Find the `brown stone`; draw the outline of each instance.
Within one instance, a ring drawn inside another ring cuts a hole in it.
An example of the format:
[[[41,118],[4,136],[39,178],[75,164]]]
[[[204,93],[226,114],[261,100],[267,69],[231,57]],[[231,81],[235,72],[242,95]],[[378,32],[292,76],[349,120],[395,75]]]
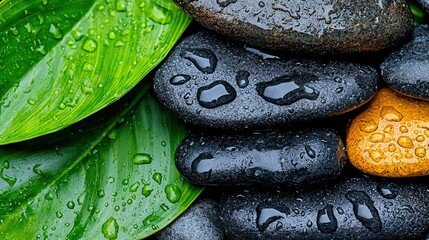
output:
[[[347,150],[350,162],[361,171],[374,175],[388,177],[403,177],[422,176],[429,175],[429,102],[410,98],[406,96],[399,94],[388,88],[381,88],[364,112],[359,114],[351,123],[347,132]]]

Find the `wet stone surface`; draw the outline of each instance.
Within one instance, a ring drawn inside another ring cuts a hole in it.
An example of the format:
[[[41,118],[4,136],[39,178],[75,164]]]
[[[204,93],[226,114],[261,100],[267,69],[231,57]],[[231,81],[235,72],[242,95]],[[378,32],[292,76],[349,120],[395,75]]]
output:
[[[326,188],[316,188],[306,191],[289,193],[285,192],[271,192],[253,189],[232,191],[223,196],[220,206],[221,221],[225,227],[226,235],[231,239],[268,239],[272,240],[289,239],[421,239],[429,229],[429,204],[427,198],[428,187],[422,184],[377,181],[366,178],[350,178]],[[386,195],[379,190],[386,192],[395,192],[395,195]]]
[[[325,1],[319,0],[305,1],[291,0],[287,1],[271,0],[254,1],[238,0],[175,0],[182,8],[204,26],[210,29],[244,42],[257,46],[270,49],[301,53],[322,54],[344,54],[374,52],[400,45],[412,31],[413,18],[405,0],[351,1],[338,0],[332,1]]]
[[[429,0],[416,0],[417,4],[428,14],[429,14]]]
[[[155,91],[161,102],[176,113],[187,122],[208,127],[232,129],[263,128],[300,121],[324,118],[353,110],[368,101],[375,93],[377,89],[378,75],[375,69],[368,66],[343,62],[307,60],[287,60],[235,42],[227,41],[218,35],[207,32],[200,32],[186,38],[176,46],[164,63],[156,73],[154,85]]]
[[[381,70],[383,78],[390,87],[403,94],[413,97],[429,100],[429,25],[421,25],[415,28],[412,41],[403,46],[400,50],[391,54],[381,65]]]
[[[369,174],[387,177],[401,177],[424,176],[429,176],[429,102],[421,100],[410,98],[396,92],[387,87],[379,90],[373,100],[369,103],[368,107],[352,120],[347,131],[347,137],[346,142],[347,148],[347,152],[350,162],[358,169]]]
[[[193,203],[194,204],[190,207],[171,224],[155,235],[160,240],[199,240],[203,239],[218,240],[224,240],[224,235],[222,227],[219,221],[218,205],[216,201],[209,199],[200,199]]]
[[[252,133],[236,135],[230,134],[207,135],[202,133],[189,136],[179,146],[175,155],[175,163],[180,173],[194,183],[207,186],[246,185],[258,185],[274,187],[285,186],[307,186],[315,184],[321,184],[333,179],[341,173],[346,160],[344,145],[334,129],[307,129],[293,132],[276,132]]]

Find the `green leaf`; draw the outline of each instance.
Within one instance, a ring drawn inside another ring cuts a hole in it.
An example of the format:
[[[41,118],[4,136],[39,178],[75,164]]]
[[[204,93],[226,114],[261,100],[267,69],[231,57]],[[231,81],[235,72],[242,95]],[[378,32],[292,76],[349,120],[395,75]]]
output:
[[[130,103],[123,100],[85,120],[62,131],[21,143],[0,147],[0,239],[104,239],[139,239],[152,234],[165,226],[183,212],[200,193],[201,189],[192,185],[182,178],[175,168],[173,159],[175,149],[187,132],[182,122],[163,108],[149,94],[142,99],[149,86],[142,89],[140,85],[136,90],[139,96]]]
[[[170,0],[28,0],[24,1],[4,0],[0,2],[0,144],[12,143],[32,138],[56,131],[81,120],[120,98],[134,86],[164,58],[190,22],[190,18]]]
[[[418,25],[423,24],[428,22],[428,21],[427,17],[425,13],[415,2],[416,1],[408,0],[407,1],[407,2],[413,14],[414,18],[414,25]]]

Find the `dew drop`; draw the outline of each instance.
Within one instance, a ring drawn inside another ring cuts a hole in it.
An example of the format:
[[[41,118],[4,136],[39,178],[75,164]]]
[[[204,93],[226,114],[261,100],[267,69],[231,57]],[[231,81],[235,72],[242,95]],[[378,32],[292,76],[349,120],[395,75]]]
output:
[[[132,160],[134,164],[139,164],[137,165],[144,164],[148,164],[152,163],[152,159],[153,160],[150,154],[144,153],[137,153],[136,155],[135,153]]]
[[[106,221],[102,226],[102,232],[105,238],[109,239],[110,240],[117,239],[118,236],[119,226],[115,218],[111,217],[110,218],[106,220]]]
[[[180,56],[183,58],[188,60],[192,62],[197,69],[204,73],[209,74],[213,73],[215,70],[217,63],[218,60],[216,56],[211,50],[207,49],[194,49],[190,48],[181,52]]]
[[[257,227],[259,231],[266,231],[269,226],[273,223],[281,219],[286,219],[287,215],[288,215],[292,214],[289,208],[283,205],[279,205],[278,203],[270,202],[263,202],[258,205],[256,209],[257,215],[256,219]]]
[[[157,4],[154,4],[152,8],[150,8],[150,11],[148,15],[151,20],[157,23],[162,24],[169,24],[172,18],[172,12],[168,9],[162,7]]]
[[[67,208],[72,209],[74,209],[75,205],[76,204],[72,201],[68,201],[70,202],[67,202]]]
[[[368,229],[373,232],[377,232],[381,231],[382,227],[382,223],[378,212],[376,208],[374,207],[372,199],[364,192],[360,191],[353,190],[346,193],[346,197],[353,205],[353,211],[357,219]]]
[[[153,190],[149,185],[144,185],[144,187],[143,187],[141,192],[143,196],[148,197],[150,196]]]
[[[224,105],[233,101],[236,97],[236,92],[234,88],[228,83],[224,81],[219,81],[214,82],[209,85],[205,86],[199,88],[197,92],[197,98],[199,103],[202,107],[209,108],[215,108]]]
[[[176,75],[170,78],[169,82],[171,83],[169,84],[176,85],[181,85],[187,82],[191,79],[191,76],[183,74],[180,74]]]
[[[63,216],[63,214],[59,211],[57,211],[56,214],[57,218],[62,218]]]
[[[413,148],[414,146],[413,142],[412,141],[409,137],[405,136],[400,136],[397,141],[398,145],[402,146],[400,147],[409,148]]]
[[[341,93],[342,92],[344,88],[343,87],[340,87],[336,88],[335,92],[337,93]]]
[[[146,227],[154,225],[155,222],[159,221],[160,217],[154,214],[152,214],[148,216],[143,220],[143,225]]]
[[[166,196],[169,202],[173,203],[177,203],[180,200],[182,193],[180,189],[177,185],[173,184],[168,184],[165,188],[164,190],[166,194]]]
[[[192,165],[192,169],[194,173],[200,174],[207,178],[210,177],[212,170],[214,164],[213,159],[214,158],[212,154],[208,153],[203,153],[201,154],[193,160]]]
[[[333,206],[329,203],[326,207],[318,211],[317,218],[317,226],[319,230],[323,233],[332,233],[336,231],[338,226],[337,220],[334,214],[333,210]]]
[[[394,199],[398,194],[398,190],[395,184],[389,183],[381,183],[377,185],[377,190],[380,195],[387,199]]]
[[[418,157],[422,158],[426,156],[426,149],[423,147],[419,147],[415,149],[415,155]]]
[[[130,186],[130,187],[129,191],[132,192],[136,192],[138,189],[140,185],[140,182],[136,182],[134,183]]]
[[[158,183],[159,184],[163,183],[162,182],[162,174],[160,173],[154,173],[152,177],[154,181]]]
[[[10,164],[8,160],[4,161],[0,167],[0,178],[6,182],[7,182],[10,187],[13,187],[17,181],[17,178],[8,176],[4,172],[5,169],[9,169],[10,168]]]
[[[111,140],[115,140],[117,136],[117,132],[116,128],[114,128],[108,133],[107,138]]]
[[[41,164],[35,164],[33,167],[33,171],[34,173],[40,175],[44,173],[40,170],[39,166],[40,168]]]
[[[108,34],[109,39],[113,40],[116,39],[116,33],[114,31],[110,31]]]
[[[341,84],[344,84],[345,82],[342,78],[337,76],[337,77],[334,78],[334,81]]]
[[[235,76],[237,86],[241,88],[246,88],[249,84],[249,78],[250,74],[249,72],[244,70],[241,70],[237,72],[236,77]]]
[[[105,194],[104,190],[100,190],[97,192],[97,196],[100,198],[104,197],[105,195]]]
[[[127,9],[125,3],[124,4],[123,0],[116,0],[115,5],[116,11],[121,12],[125,12]]]
[[[217,0],[217,3],[222,7],[226,7],[232,3],[236,3],[237,0]]]
[[[97,42],[94,40],[90,38],[88,38],[84,43],[82,47],[85,51],[89,52],[93,52],[96,51],[97,47]]]
[[[63,34],[59,28],[53,24],[51,24],[50,27],[49,31],[52,37],[57,40],[61,39],[63,36]]]
[[[305,85],[301,79],[305,79],[305,83],[313,80],[317,80],[317,77],[314,75],[308,75],[306,76],[284,76],[276,78],[269,82],[264,82],[258,83],[256,89],[259,95],[268,102],[273,103],[279,105],[289,105],[294,103],[299,100],[303,99],[316,100],[319,96],[319,91],[316,90],[310,87],[305,86]],[[296,81],[291,79],[300,79]]]

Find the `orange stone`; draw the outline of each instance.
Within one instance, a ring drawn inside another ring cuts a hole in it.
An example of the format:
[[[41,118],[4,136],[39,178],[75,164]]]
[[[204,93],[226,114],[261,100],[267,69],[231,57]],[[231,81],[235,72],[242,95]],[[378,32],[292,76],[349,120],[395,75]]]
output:
[[[364,172],[373,175],[387,177],[404,177],[425,176],[429,175],[429,135],[429,102],[410,98],[397,93],[388,88],[382,88],[378,92],[367,108],[353,119],[347,131],[346,146],[349,159],[354,166]]]

